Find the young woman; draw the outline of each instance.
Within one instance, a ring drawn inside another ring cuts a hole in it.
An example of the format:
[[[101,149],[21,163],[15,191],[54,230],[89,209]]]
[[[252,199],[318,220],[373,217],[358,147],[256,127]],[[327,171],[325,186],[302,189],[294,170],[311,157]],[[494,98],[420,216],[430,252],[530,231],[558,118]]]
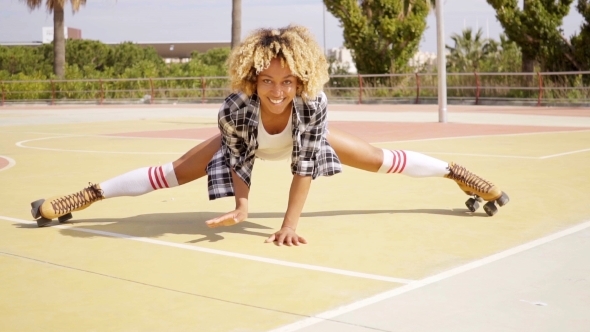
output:
[[[454,163],[449,163],[415,152],[404,150],[392,151],[375,147],[354,136],[327,126],[327,99],[321,88],[329,79],[327,62],[320,48],[306,28],[297,25],[279,29],[261,29],[248,36],[243,43],[232,51],[228,63],[233,93],[226,98],[219,111],[218,122],[220,133],[194,147],[177,160],[160,166],[141,168],[88,187],[76,193],[47,200],[42,199],[32,203],[32,213],[39,226],[46,226],[56,217],[61,222],[70,220],[72,211],[82,210],[98,200],[122,196],[138,196],[154,190],[179,186],[207,175],[210,200],[235,195],[235,207],[232,211],[206,222],[209,227],[230,226],[245,220],[248,215],[248,197],[252,170],[256,158],[270,160],[291,159],[292,180],[287,207],[281,228],[265,241],[289,245],[308,243],[295,232],[312,180],[319,176],[328,176],[340,173],[342,164],[372,172],[404,174],[415,177],[445,177],[455,180],[465,193],[474,196],[465,203],[474,212],[482,198],[489,202],[483,207],[490,216],[497,211],[494,202],[502,206],[508,202],[508,196],[492,184]]]

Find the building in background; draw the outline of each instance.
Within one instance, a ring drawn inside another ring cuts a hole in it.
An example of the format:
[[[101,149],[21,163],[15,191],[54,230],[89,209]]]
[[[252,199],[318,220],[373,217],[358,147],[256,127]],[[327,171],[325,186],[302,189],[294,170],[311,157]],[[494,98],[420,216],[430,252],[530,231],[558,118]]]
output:
[[[414,55],[409,61],[408,65],[418,71],[423,69],[434,68],[436,67],[437,56],[436,53],[417,51]]]
[[[223,41],[201,42],[197,41],[189,42],[184,41],[180,42],[170,41],[163,41],[159,42],[133,42],[142,47],[153,47],[161,58],[167,63],[185,63],[190,61],[192,52],[204,53],[215,48],[229,48],[231,44],[229,41],[225,42]],[[117,44],[107,43],[107,45],[115,45]]]
[[[332,71],[338,72],[343,70],[350,74],[357,74],[357,69],[353,60],[350,50],[341,46],[340,48],[333,48],[328,50],[327,53],[328,60],[332,67]]]
[[[68,27],[64,27],[64,31],[65,39],[82,39],[82,32],[80,29]],[[43,44],[47,44],[52,42],[54,37],[54,28],[52,27],[43,27],[42,30],[42,42]]]
[[[350,50],[341,46],[340,48],[333,48],[328,50],[327,53],[328,60],[331,65],[333,72],[338,72],[342,73],[345,72],[349,74],[356,74],[357,70]],[[436,53],[418,51],[409,61],[408,65],[416,70],[419,70],[436,67]]]

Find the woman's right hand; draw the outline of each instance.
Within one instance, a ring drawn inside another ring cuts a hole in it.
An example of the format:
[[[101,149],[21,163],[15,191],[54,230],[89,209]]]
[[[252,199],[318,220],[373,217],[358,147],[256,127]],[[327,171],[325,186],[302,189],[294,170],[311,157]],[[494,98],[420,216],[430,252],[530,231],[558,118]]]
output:
[[[208,220],[206,223],[209,228],[213,228],[225,226],[231,226],[243,221],[247,218],[248,214],[247,211],[236,209],[223,215],[219,217]]]

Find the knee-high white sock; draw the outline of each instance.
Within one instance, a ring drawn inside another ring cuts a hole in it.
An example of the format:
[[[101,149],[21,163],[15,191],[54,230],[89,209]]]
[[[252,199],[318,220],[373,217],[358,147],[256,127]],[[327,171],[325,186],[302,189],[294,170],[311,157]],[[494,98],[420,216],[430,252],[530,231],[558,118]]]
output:
[[[449,173],[448,167],[448,163],[438,159],[416,152],[404,150],[391,150],[383,149],[383,163],[378,171],[380,173],[397,173],[415,177],[441,177]]]
[[[158,189],[169,188],[178,186],[178,182],[171,162],[164,165],[155,167],[146,167],[134,170],[100,183],[100,187],[103,191],[104,198],[109,198],[123,196],[139,196]]]

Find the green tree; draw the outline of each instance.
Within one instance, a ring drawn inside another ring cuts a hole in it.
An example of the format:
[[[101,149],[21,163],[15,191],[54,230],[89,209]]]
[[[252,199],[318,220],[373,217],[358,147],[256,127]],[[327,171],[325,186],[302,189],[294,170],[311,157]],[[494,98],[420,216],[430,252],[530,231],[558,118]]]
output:
[[[578,0],[577,9],[584,19],[585,20],[580,28],[580,33],[571,38],[571,43],[569,46],[569,53],[573,59],[572,61],[577,69],[586,71],[590,70],[590,4],[588,0]]]
[[[449,50],[449,54],[447,58],[447,68],[449,71],[460,72],[475,72],[479,71],[482,64],[491,56],[495,55],[499,50],[497,42],[482,37],[483,33],[481,28],[474,34],[472,28],[465,28],[461,34],[454,34],[450,37],[454,41],[454,46],[446,45],[446,49]]]
[[[191,55],[191,61],[187,64],[186,69],[187,71],[195,76],[223,76],[227,75],[227,68],[226,64],[230,53],[230,48],[214,48],[204,53],[194,52]]]
[[[521,71],[522,67],[522,54],[519,47],[515,42],[508,40],[505,34],[501,34],[499,43],[494,40],[488,40],[489,46],[489,52],[488,56],[482,65],[480,71],[483,72],[510,72],[512,73]]]
[[[46,0],[45,4],[48,12],[53,13],[54,33],[53,45],[54,51],[54,57],[53,66],[54,74],[59,78],[63,78],[65,74],[65,68],[66,62],[65,55],[64,12],[64,8],[67,2],[71,3],[73,13],[78,11],[80,7],[86,4],[86,0]],[[30,10],[38,9],[42,4],[44,0],[20,0],[26,3]]]
[[[0,46],[0,70],[4,70],[11,75],[21,74],[30,75],[34,73],[45,73],[46,69],[45,65],[46,63],[43,58],[43,55],[38,52],[36,48],[27,46],[22,46],[4,47]]]
[[[112,67],[115,75],[120,75],[126,72],[126,68],[131,68],[136,64],[145,60],[154,63],[159,68],[163,67],[164,63],[153,47],[145,47],[145,48],[131,42],[125,42],[111,47],[107,62],[107,67]]]
[[[430,10],[431,0],[324,0],[327,10],[339,19],[344,29],[344,46],[350,49],[358,71],[364,74],[399,72],[405,71],[409,60],[416,52],[422,35],[426,27],[426,17]]]
[[[534,62],[537,61],[542,65],[541,69],[546,70],[548,59],[556,55],[556,48],[561,48],[563,44],[563,37],[560,28],[564,18],[569,13],[569,9],[573,0],[523,0],[523,5],[520,9],[518,0],[486,0],[496,10],[496,17],[503,27],[505,32],[509,39],[517,43],[522,52],[522,72],[533,72],[534,68]]]
[[[110,51],[109,47],[99,41],[87,40],[71,40],[66,45],[66,63],[69,65],[76,65],[80,68],[86,67],[101,71],[105,69]]]

